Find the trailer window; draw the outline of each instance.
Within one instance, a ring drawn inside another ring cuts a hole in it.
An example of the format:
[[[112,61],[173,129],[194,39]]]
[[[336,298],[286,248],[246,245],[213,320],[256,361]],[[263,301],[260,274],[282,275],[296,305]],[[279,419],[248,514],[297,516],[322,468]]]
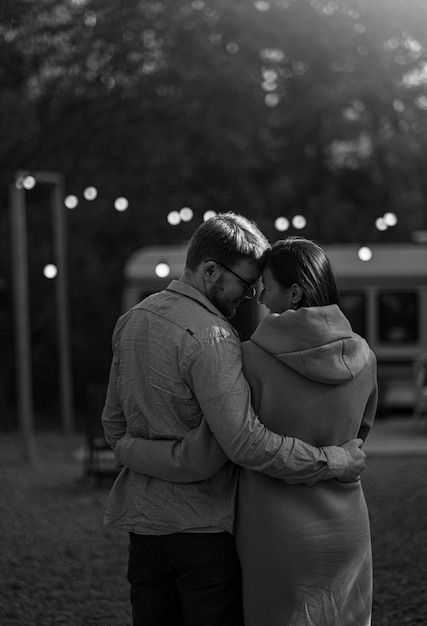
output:
[[[340,308],[349,320],[354,331],[360,335],[366,338],[366,294],[356,291],[348,291],[339,293]]]
[[[414,292],[404,292],[388,291],[377,294],[377,308],[378,312],[377,323],[377,336],[381,342],[393,344],[398,344],[416,342],[419,337],[418,298],[418,294]]]

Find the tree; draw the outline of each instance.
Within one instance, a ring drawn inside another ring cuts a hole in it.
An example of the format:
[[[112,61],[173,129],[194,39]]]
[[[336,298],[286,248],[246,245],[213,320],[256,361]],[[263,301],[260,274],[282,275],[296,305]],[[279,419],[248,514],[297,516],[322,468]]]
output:
[[[75,193],[81,201],[77,209],[68,212],[73,334],[78,390],[89,378],[104,379],[109,360],[109,336],[120,306],[121,273],[126,257],[139,245],[186,240],[206,209],[241,211],[258,222],[272,240],[279,236],[273,225],[275,217],[303,213],[309,221],[304,233],[322,243],[379,238],[409,239],[413,230],[425,228],[427,71],[426,31],[427,5],[421,0],[199,0],[11,0],[4,2],[0,19],[0,42],[2,89],[0,96],[0,172],[2,207],[7,208],[7,187],[14,171],[21,168],[61,171],[67,180],[67,193]],[[43,362],[48,363],[49,338],[41,302],[49,302],[50,289],[41,277],[41,266],[51,247],[49,219],[42,193],[29,192],[34,323],[33,333]],[[7,211],[0,209],[0,255],[4,272],[0,287],[4,311],[11,308]],[[172,229],[165,220],[169,210],[191,205],[196,217],[190,225]],[[385,234],[375,230],[374,219],[387,209],[399,214],[399,225]],[[128,198],[130,210],[120,214],[112,205],[119,195]],[[81,193],[90,184],[98,189],[96,201],[84,201]],[[53,367],[45,367],[45,382],[37,387],[46,398]],[[5,344],[10,343],[10,320],[6,312],[4,325]]]

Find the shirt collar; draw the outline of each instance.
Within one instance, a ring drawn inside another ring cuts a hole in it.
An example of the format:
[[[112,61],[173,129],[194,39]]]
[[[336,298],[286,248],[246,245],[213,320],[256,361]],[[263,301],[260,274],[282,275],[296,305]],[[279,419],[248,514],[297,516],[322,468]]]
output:
[[[179,280],[174,280],[167,286],[166,290],[175,292],[190,298],[196,301],[205,308],[217,316],[227,321],[228,321],[226,317],[218,310],[208,298],[202,294],[199,290],[192,286]]]

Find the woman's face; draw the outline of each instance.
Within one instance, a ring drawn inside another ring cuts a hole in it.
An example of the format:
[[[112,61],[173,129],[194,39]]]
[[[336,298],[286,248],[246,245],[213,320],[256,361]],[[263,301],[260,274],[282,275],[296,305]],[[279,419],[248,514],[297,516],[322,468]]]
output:
[[[282,313],[292,307],[292,287],[287,289],[279,285],[275,280],[269,268],[267,266],[262,275],[263,288],[259,296],[259,302],[267,307],[271,313]]]

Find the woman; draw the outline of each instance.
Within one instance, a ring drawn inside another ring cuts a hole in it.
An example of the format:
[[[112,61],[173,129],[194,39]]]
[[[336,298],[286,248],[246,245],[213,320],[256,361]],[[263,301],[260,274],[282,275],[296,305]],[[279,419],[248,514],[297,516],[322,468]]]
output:
[[[253,406],[261,421],[271,430],[306,441],[316,446],[336,445],[358,436],[365,439],[373,423],[377,402],[376,359],[364,340],[353,332],[349,323],[338,307],[338,296],[331,266],[323,250],[315,243],[302,238],[290,238],[274,243],[263,276],[263,289],[259,299],[271,312],[261,323],[249,341],[242,345],[244,373],[251,387]],[[324,481],[312,486],[288,484],[242,467],[240,473],[236,528],[236,539],[242,567],[245,626],[352,626],[369,626],[371,618],[372,590],[372,568],[369,519],[361,482],[345,483],[335,480]],[[123,441],[121,461],[132,469],[158,475],[160,461],[153,455],[145,458],[132,453],[132,441]],[[194,432],[180,444],[182,449],[200,452],[205,444],[206,455],[215,467],[212,437],[206,436],[206,427],[202,425],[203,437]],[[177,483],[181,480],[175,457],[169,466]],[[146,442],[152,451],[166,442]],[[184,453],[187,470],[192,455]],[[163,455],[162,472],[169,465]]]

